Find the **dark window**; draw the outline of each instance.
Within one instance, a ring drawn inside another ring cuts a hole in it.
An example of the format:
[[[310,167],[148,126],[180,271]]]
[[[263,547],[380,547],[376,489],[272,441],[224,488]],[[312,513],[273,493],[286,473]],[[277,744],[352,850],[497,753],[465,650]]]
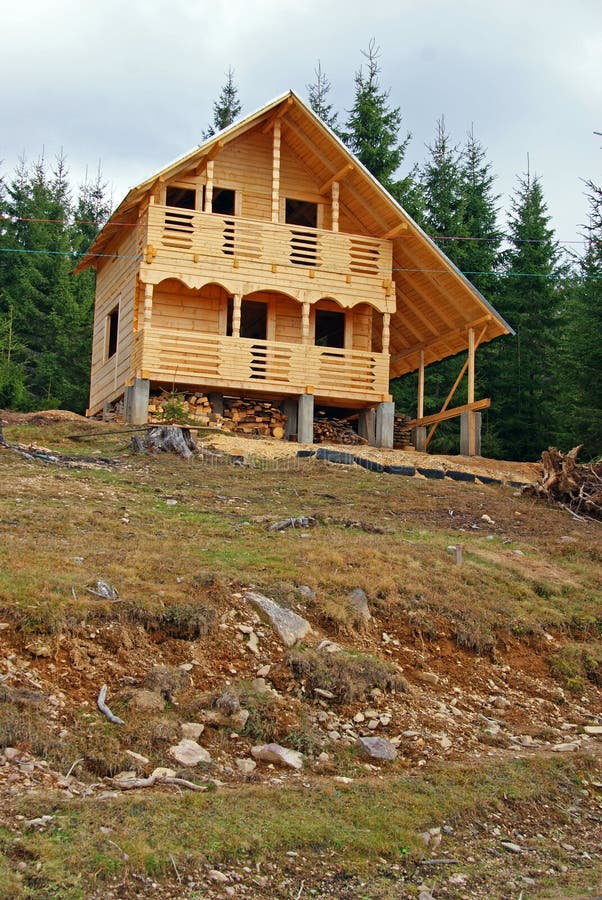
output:
[[[240,336],[246,338],[261,340],[267,340],[267,303],[257,301],[243,300],[241,304],[241,317]]]
[[[212,211],[217,214],[224,215],[234,215],[235,211],[235,191],[230,189],[214,187],[212,203]]]
[[[117,348],[119,321],[119,307],[115,307],[107,316],[106,336],[107,344],[107,351],[106,358],[109,359],[116,354]]]
[[[285,205],[285,222],[288,224],[299,225],[304,227],[317,228],[317,212],[318,210],[317,203],[306,201],[287,198]]]
[[[194,210],[196,206],[196,191],[192,189],[168,186],[166,190],[166,205],[171,207]]]
[[[315,344],[320,346],[344,349],[345,343],[345,314],[341,312],[317,309],[315,317]]]

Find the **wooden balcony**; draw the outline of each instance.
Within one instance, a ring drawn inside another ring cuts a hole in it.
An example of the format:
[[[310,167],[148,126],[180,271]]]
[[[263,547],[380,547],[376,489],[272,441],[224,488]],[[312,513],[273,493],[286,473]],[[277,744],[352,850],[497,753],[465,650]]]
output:
[[[147,248],[142,268],[144,280],[156,283],[163,278],[183,276],[222,280],[225,284],[240,281],[290,293],[297,298],[302,290],[333,297],[346,307],[367,301],[382,311],[393,311],[391,242],[370,237],[303,227],[269,223],[169,207],[150,205],[141,223],[146,230]]]
[[[136,367],[143,376],[152,380],[219,390],[224,389],[280,395],[313,393],[324,402],[355,401],[359,403],[377,403],[388,397],[389,354],[223,336],[152,326],[137,334]]]

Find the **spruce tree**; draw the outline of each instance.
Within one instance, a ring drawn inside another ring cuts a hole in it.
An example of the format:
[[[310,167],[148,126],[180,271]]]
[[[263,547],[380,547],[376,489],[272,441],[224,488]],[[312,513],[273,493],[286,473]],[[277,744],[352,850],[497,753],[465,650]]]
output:
[[[498,302],[500,311],[516,330],[516,336],[499,338],[495,412],[506,458],[520,460],[536,460],[554,439],[558,430],[558,414],[559,387],[556,365],[561,329],[562,298],[559,277],[562,273],[558,247],[550,224],[540,179],[528,174],[519,179],[509,219],[509,249],[504,253],[505,272]]]
[[[409,133],[400,142],[399,133],[402,119],[399,107],[389,107],[389,91],[381,90],[379,81],[380,69],[379,61],[380,51],[372,38],[366,51],[361,51],[367,62],[367,72],[360,67],[355,76],[355,97],[342,137],[348,147],[383,186],[395,196],[399,193],[400,185],[395,176],[403,160],[407,146],[411,138]]]
[[[562,348],[560,377],[563,383],[563,421],[566,425],[562,443],[567,448],[583,443],[583,455],[587,457],[602,456],[602,216],[602,188],[589,180],[587,187],[590,215],[590,220],[585,232],[586,242],[585,253],[578,263],[578,269],[567,304],[567,320]]]
[[[318,65],[314,72],[315,76],[315,81],[307,85],[309,105],[315,114],[329,127],[338,135],[337,124],[338,114],[334,109],[333,105],[327,99],[331,89],[331,84],[322,69],[320,61],[318,61]]]
[[[213,121],[203,133],[203,139],[208,139],[218,132],[232,124],[242,110],[242,105],[238,98],[238,89],[234,81],[234,72],[230,66],[226,75],[226,81],[217,100],[213,105]]]
[[[465,237],[467,233],[464,221],[464,202],[463,189],[465,185],[462,175],[460,148],[453,144],[445,125],[445,120],[443,116],[437,122],[434,142],[427,146],[429,157],[420,170],[420,175],[425,206],[424,223],[427,230],[451,260],[459,262],[463,253],[460,241],[449,239]]]

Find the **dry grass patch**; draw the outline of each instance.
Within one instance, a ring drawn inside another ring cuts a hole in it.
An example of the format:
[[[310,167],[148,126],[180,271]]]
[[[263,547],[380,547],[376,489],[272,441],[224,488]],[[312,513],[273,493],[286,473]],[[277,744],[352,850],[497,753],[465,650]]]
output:
[[[292,648],[287,655],[287,662],[293,674],[302,686],[307,696],[316,696],[316,689],[326,690],[333,694],[335,702],[346,704],[366,697],[372,689],[403,692],[409,690],[408,683],[394,666],[375,656],[361,652],[344,650],[333,653],[306,647]]]

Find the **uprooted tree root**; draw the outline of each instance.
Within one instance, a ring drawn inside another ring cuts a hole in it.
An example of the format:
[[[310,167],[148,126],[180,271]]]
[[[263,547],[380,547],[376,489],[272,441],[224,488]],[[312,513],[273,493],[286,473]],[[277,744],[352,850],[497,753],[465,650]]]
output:
[[[602,520],[602,459],[588,464],[578,464],[576,460],[581,449],[581,445],[564,454],[552,447],[542,453],[543,476],[539,481],[524,488],[525,493],[553,500],[577,515],[584,515]]]

